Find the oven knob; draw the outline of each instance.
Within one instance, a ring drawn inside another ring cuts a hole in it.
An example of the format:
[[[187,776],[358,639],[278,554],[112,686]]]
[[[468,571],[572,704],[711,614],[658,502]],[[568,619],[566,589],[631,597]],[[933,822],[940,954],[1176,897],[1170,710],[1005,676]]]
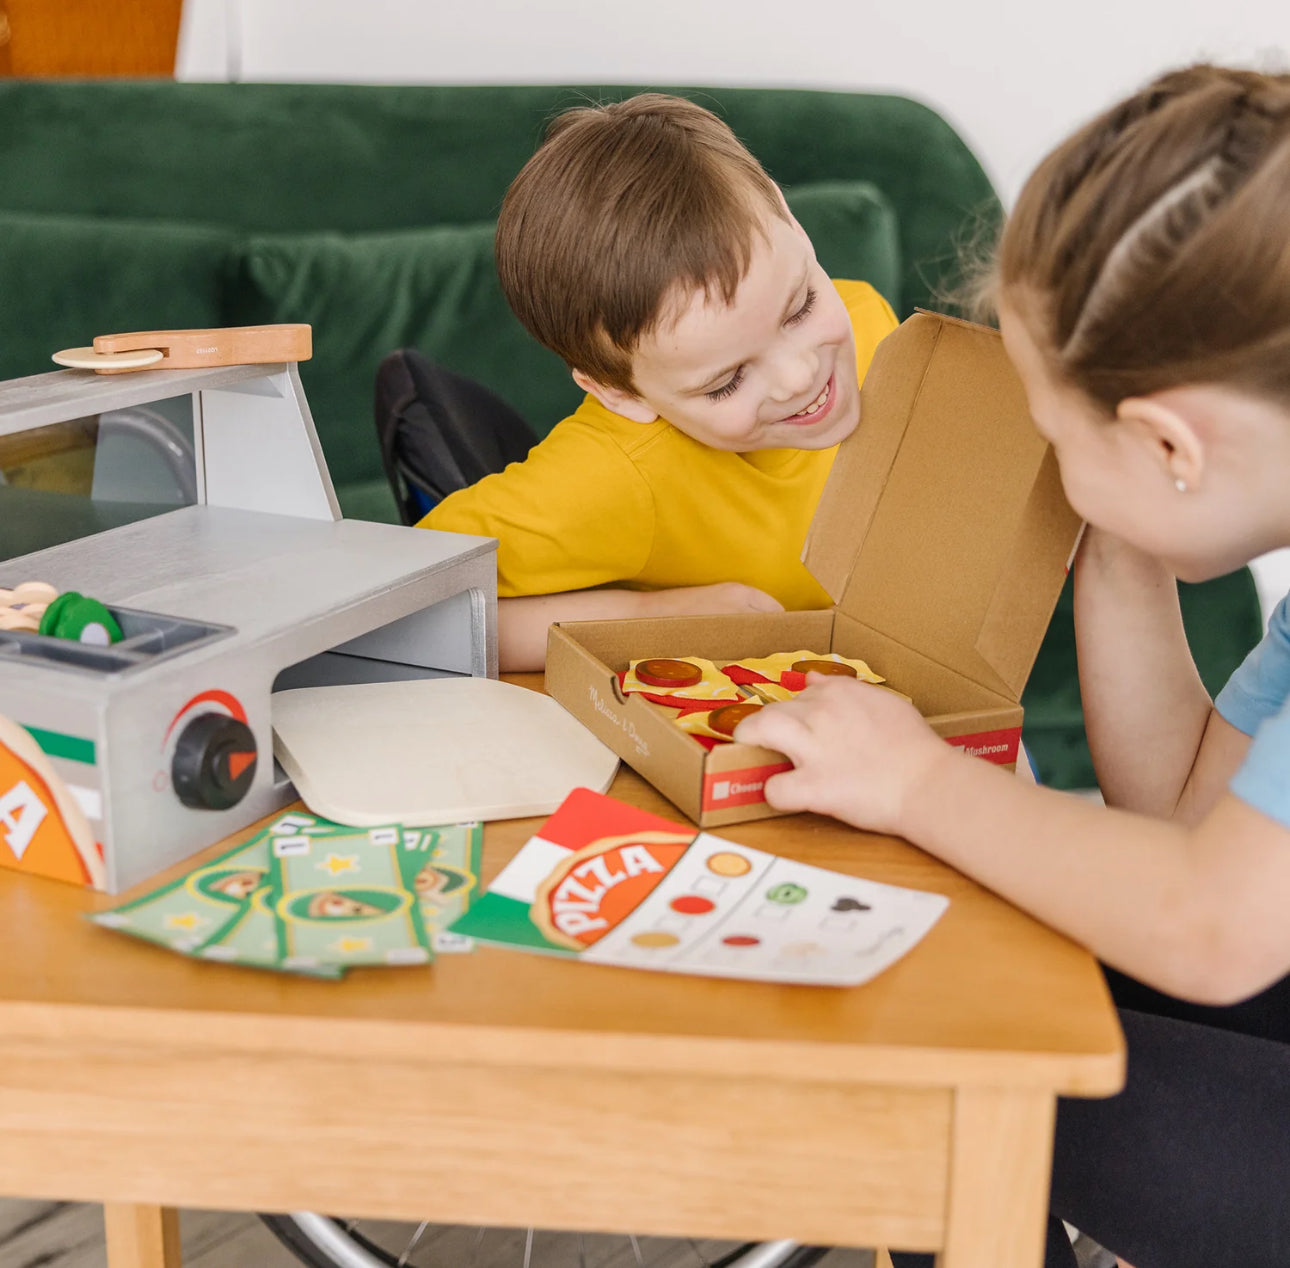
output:
[[[175,791],[182,803],[192,808],[220,810],[234,806],[242,799],[252,784],[257,764],[257,749],[252,731],[241,721],[220,713],[204,713],[188,723],[179,735],[172,763],[172,781]]]

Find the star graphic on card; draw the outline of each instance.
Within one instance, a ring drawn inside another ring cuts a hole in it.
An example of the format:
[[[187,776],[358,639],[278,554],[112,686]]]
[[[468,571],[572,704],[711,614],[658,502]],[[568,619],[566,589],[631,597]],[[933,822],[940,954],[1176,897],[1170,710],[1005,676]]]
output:
[[[371,950],[372,942],[370,938],[362,937],[342,937],[332,944],[332,949],[344,953],[353,953]]]
[[[333,876],[346,872],[357,872],[359,868],[358,860],[356,855],[342,856],[330,852],[327,857],[318,863],[317,867]]]
[[[205,923],[205,919],[194,912],[188,912],[180,914],[173,914],[166,917],[165,923],[168,928],[192,930]]]

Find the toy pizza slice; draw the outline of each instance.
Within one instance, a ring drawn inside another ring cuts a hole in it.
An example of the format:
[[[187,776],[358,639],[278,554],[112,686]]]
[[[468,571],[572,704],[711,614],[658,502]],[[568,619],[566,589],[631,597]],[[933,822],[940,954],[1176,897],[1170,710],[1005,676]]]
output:
[[[631,661],[621,689],[626,693],[644,693],[657,703],[666,703],[671,700],[736,701],[742,698],[738,688],[712,661],[697,657],[649,658]]]
[[[812,672],[851,677],[871,683],[881,683],[886,680],[875,672],[862,660],[844,657],[837,653],[817,653],[805,650],[795,652],[779,653],[763,658],[745,658],[723,665],[723,672],[736,683],[753,686],[765,682],[777,684],[794,693],[806,687],[806,675]]]
[[[675,719],[676,725],[691,735],[706,737],[720,741],[731,742],[735,728],[746,717],[760,710],[762,705],[755,701],[740,701],[707,711],[685,713]]]
[[[87,819],[63,782],[33,738],[24,728],[0,715],[0,866],[101,889],[106,887],[106,870]]]
[[[549,941],[576,951],[592,946],[630,915],[652,892],[691,845],[695,834],[647,830],[599,839],[565,857],[538,886],[529,917]]]

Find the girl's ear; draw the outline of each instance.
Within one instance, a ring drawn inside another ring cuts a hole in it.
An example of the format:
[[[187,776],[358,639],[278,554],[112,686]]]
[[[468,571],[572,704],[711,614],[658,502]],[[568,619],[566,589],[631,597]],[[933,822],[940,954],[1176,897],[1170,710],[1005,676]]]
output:
[[[1176,392],[1168,405],[1156,396],[1126,398],[1120,402],[1116,414],[1119,423],[1131,425],[1140,439],[1150,448],[1164,475],[1170,482],[1186,490],[1195,490],[1199,485],[1205,470],[1205,445],[1185,409],[1176,401]]]
[[[592,395],[610,411],[642,424],[652,423],[660,417],[644,400],[625,390],[601,384],[580,370],[572,370],[572,376],[576,384],[584,391]]]

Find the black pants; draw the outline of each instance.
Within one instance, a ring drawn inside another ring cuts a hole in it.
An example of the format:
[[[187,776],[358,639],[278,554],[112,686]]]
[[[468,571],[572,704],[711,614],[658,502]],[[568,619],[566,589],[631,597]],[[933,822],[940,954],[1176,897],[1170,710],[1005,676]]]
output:
[[[1060,1222],[1063,1218],[1138,1268],[1290,1268],[1290,977],[1246,1002],[1226,1009],[1182,1003],[1107,969],[1107,978],[1120,1011],[1128,1048],[1128,1078],[1123,1093],[1107,1100],[1059,1100],[1045,1268],[1075,1268],[1075,1260]],[[932,1268],[932,1256],[893,1253],[895,1268]]]

